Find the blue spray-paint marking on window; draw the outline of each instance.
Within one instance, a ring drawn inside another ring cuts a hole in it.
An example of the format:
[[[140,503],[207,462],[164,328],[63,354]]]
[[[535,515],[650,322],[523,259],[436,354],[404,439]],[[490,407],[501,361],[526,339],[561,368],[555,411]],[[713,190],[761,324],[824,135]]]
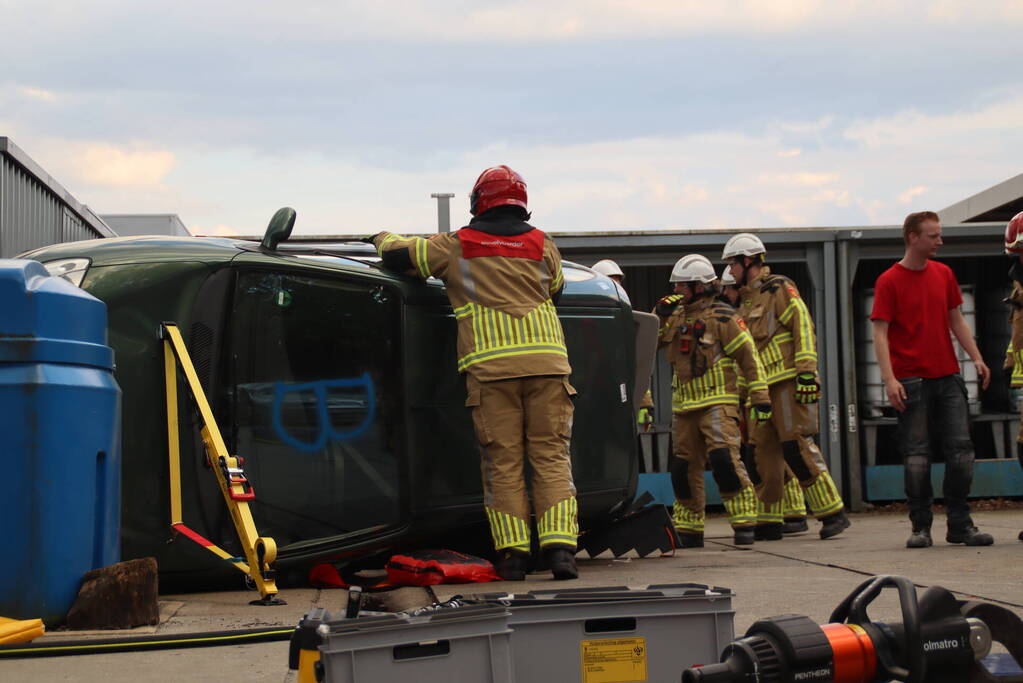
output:
[[[330,440],[341,441],[354,439],[366,431],[374,420],[376,400],[372,379],[367,372],[359,377],[347,379],[325,380],[314,382],[297,384],[279,383],[275,384],[272,408],[272,426],[277,436],[285,443],[297,449],[307,452],[315,452],[324,448]],[[315,442],[304,442],[291,435],[283,423],[281,417],[285,394],[311,391],[316,397],[316,411],[320,428]],[[328,391],[332,389],[350,389],[363,387],[366,399],[366,410],[362,421],[354,428],[342,431],[335,430],[331,422],[328,407]]]

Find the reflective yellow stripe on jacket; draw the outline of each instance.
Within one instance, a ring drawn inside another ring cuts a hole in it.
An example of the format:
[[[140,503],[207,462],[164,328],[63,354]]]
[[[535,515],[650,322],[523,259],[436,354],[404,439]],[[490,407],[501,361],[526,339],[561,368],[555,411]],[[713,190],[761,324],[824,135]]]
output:
[[[674,412],[683,412],[718,404],[738,404],[739,398],[738,392],[729,390],[725,374],[725,368],[735,369],[735,362],[729,358],[722,357],[710,368],[700,376],[688,381],[683,384],[679,382],[677,374],[673,374],[673,387],[672,400]]]
[[[473,332],[474,350],[458,359],[458,371],[463,371],[473,364],[496,358],[541,353],[555,353],[567,357],[567,350],[561,326],[553,303],[548,299],[532,311],[520,318],[471,302],[454,310],[457,319],[470,318]]]
[[[703,374],[682,384],[679,382],[677,374],[673,373],[673,412],[683,412],[720,404],[738,405],[742,394],[747,392],[766,391],[767,383],[763,378],[765,374],[752,337],[747,330],[742,330],[723,347],[724,354]],[[747,345],[757,364],[757,372],[760,378],[751,384],[745,378],[733,356],[743,345]],[[733,382],[729,383],[729,376],[734,377]]]
[[[793,337],[790,332],[782,331],[773,336],[763,348],[759,350],[759,355],[764,371],[764,378],[767,384],[772,384],[778,381],[796,377],[796,371],[795,367],[787,368],[785,364],[785,357],[780,347],[781,343],[789,343],[793,341]]]
[[[748,344],[755,361],[759,380],[749,383],[738,365],[734,365],[736,373],[736,382],[740,394],[749,392],[766,391],[768,386],[762,361],[751,334],[745,328],[723,348],[727,356],[734,356],[735,352],[744,344]]]
[[[1023,387],[1023,349],[1017,350],[1013,348],[1012,340],[1010,340],[1006,353],[1006,370],[1011,362],[1011,375],[1010,388],[1016,388]]]
[[[797,364],[801,360],[811,360],[816,364],[818,357],[814,344],[814,333],[809,312],[803,299],[795,296],[777,320],[787,327],[794,316],[799,329],[799,348],[794,349],[794,360]]]

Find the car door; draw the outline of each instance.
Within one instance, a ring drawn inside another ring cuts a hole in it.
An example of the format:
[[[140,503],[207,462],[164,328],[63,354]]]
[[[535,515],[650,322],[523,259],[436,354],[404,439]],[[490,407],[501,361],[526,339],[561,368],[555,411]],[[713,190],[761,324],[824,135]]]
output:
[[[274,537],[284,556],[303,547],[336,548],[395,528],[406,522],[403,405],[401,393],[400,294],[377,280],[282,261],[281,267],[239,263],[231,311],[228,383],[233,441],[257,492],[256,520],[261,534]]]

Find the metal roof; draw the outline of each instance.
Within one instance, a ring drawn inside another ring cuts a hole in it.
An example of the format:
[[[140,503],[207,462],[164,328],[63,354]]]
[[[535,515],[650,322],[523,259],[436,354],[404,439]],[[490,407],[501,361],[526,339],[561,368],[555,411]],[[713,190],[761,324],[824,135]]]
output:
[[[1019,212],[1023,211],[1023,173],[953,204],[938,212],[943,222],[954,223],[972,223],[984,221],[1001,221],[1006,222]]]

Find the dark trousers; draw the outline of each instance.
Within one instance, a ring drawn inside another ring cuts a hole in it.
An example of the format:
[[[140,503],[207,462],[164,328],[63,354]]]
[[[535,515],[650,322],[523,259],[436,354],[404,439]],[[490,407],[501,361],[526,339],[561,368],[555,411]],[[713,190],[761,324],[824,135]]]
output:
[[[913,529],[930,528],[933,517],[932,507],[933,497],[930,474],[931,464],[931,443],[938,443],[945,458],[946,467],[942,491],[946,502],[949,529],[961,529],[972,525],[968,500],[974,469],[974,450],[969,434],[967,392],[961,375],[955,374],[937,378],[913,378],[899,379],[906,391],[906,410],[898,414],[898,444],[904,463],[905,487]]]

